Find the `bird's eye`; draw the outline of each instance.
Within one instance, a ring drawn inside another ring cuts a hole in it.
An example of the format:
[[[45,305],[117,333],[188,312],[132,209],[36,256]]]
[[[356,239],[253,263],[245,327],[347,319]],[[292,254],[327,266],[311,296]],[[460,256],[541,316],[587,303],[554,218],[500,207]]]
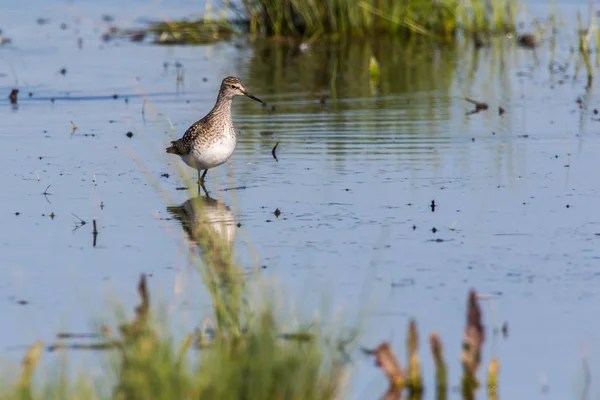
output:
[[[232,85],[231,83],[230,88],[235,89],[236,87],[233,83]]]

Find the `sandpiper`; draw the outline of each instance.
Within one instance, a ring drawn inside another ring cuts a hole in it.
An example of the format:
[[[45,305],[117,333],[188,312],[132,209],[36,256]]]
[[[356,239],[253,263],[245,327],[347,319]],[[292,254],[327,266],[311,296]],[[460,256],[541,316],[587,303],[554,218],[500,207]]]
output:
[[[214,107],[206,116],[189,127],[182,138],[171,142],[171,146],[165,149],[167,153],[178,155],[189,166],[198,170],[198,184],[204,188],[204,179],[209,169],[216,167],[224,163],[231,157],[236,145],[236,135],[231,116],[231,104],[234,96],[246,96],[263,104],[263,101],[247,92],[242,81],[236,77],[225,77],[222,82]],[[201,170],[205,171],[200,175]]]

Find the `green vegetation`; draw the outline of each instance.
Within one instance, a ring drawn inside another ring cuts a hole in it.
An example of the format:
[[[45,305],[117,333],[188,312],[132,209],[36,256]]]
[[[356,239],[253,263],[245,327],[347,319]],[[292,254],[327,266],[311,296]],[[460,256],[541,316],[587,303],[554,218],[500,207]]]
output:
[[[155,36],[155,42],[162,44],[200,44],[227,38],[234,32],[248,33],[254,37],[270,37],[329,38],[389,36],[407,38],[415,36],[423,36],[443,41],[453,41],[459,33],[468,36],[486,37],[515,31],[518,2],[507,0],[441,0],[437,1],[417,0],[406,1],[386,0],[331,0],[319,2],[311,0],[243,0],[240,10],[226,1],[220,15],[188,21],[173,21],[150,24],[149,32]],[[238,19],[232,20],[225,17],[230,8],[239,15]]]
[[[509,0],[468,0],[464,1],[454,0],[427,1],[423,0],[402,1],[388,0],[334,0],[318,2],[310,0],[243,0],[244,15],[250,23],[251,33],[272,36],[302,36],[307,37],[330,36],[365,36],[387,34],[391,35],[410,36],[416,34],[452,40],[459,31],[467,33],[483,32],[488,33],[514,31],[517,3]]]

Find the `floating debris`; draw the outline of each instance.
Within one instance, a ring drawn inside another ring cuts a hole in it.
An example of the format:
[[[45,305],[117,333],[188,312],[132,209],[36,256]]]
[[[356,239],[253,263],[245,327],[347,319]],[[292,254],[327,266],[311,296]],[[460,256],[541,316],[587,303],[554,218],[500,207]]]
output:
[[[274,215],[278,218],[281,214],[281,210],[280,212],[279,208],[276,208],[275,212],[274,210]]]
[[[147,32],[139,30],[141,31],[133,32],[130,36],[130,41],[135,42],[139,42],[143,41],[146,36],[146,33]]]
[[[533,49],[538,46],[538,42],[534,34],[529,33],[525,33],[517,36],[517,44],[522,47],[528,49]]]
[[[277,142],[273,148],[271,152],[272,155],[274,159],[278,162],[278,159],[276,155],[276,151],[279,144],[279,142]]]
[[[467,115],[474,114],[484,110],[487,110],[488,108],[488,104],[486,103],[477,101],[469,98],[465,98],[465,100],[475,105],[475,109],[467,113]]]
[[[67,71],[66,68],[62,67],[64,68],[61,68],[59,72],[60,72],[60,74],[64,76],[64,74],[65,76]]]
[[[326,101],[328,96],[325,94],[321,94],[319,101],[320,104],[323,108],[326,104]]]
[[[17,104],[17,96],[19,92],[19,90],[17,89],[12,89],[8,97],[10,99],[10,103],[13,104]]]
[[[270,136],[274,135],[274,132],[272,131],[261,131],[260,134],[262,136]]]
[[[475,48],[478,49],[489,46],[490,44],[488,40],[487,43],[485,39],[484,39],[482,34],[476,31],[473,35],[473,40]]]
[[[508,338],[508,323],[505,321],[502,326],[502,332],[503,336],[505,339]]]
[[[133,133],[130,131],[129,130],[126,134],[126,135],[128,138],[132,138],[133,137]]]
[[[75,231],[85,225],[86,225],[87,222],[79,217],[73,213],[72,214],[73,216],[79,220],[79,224],[78,222],[73,230],[74,231]]]

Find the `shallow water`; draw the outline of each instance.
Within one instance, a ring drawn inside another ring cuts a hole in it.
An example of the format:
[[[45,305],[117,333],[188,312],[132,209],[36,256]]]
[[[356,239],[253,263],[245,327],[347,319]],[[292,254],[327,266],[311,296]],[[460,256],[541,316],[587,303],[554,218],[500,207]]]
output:
[[[425,370],[432,371],[425,334],[440,331],[453,381],[458,382],[458,363],[467,291],[472,287],[495,298],[492,304],[484,303],[484,321],[490,329],[508,320],[509,340],[488,334],[486,361],[492,351],[501,360],[500,394],[507,398],[563,398],[579,395],[583,353],[593,362],[600,356],[599,325],[592,316],[598,303],[600,218],[594,209],[600,199],[597,176],[600,138],[598,83],[587,89],[584,67],[574,76],[577,59],[569,50],[569,35],[534,52],[518,48],[512,40],[500,39],[492,48],[475,51],[469,43],[444,48],[386,42],[312,45],[306,52],[293,45],[236,42],[194,47],[163,47],[119,41],[103,42],[100,37],[106,26],[100,15],[114,13],[118,22],[187,15],[191,2],[170,2],[168,12],[140,1],[123,8],[86,2],[60,3],[60,7],[39,11],[51,21],[39,26],[24,5],[12,4],[0,26],[13,43],[0,48],[0,94],[19,87],[18,108],[0,98],[0,165],[3,170],[0,197],[0,261],[4,271],[2,313],[11,323],[0,332],[5,358],[20,357],[19,347],[40,339],[51,342],[57,330],[88,331],[93,317],[107,314],[106,300],[122,301],[128,311],[137,300],[134,289],[140,273],[151,273],[151,287],[156,299],[167,299],[170,309],[192,326],[209,311],[209,299],[192,269],[186,263],[186,232],[166,207],[183,204],[195,194],[176,189],[185,185],[176,167],[183,165],[163,150],[171,139],[171,121],[177,136],[212,107],[222,76],[240,75],[251,92],[268,103],[268,108],[240,97],[233,102],[239,144],[230,163],[209,172],[206,183],[212,195],[232,210],[224,216],[242,224],[235,231],[235,250],[244,267],[262,266],[265,277],[278,279],[298,309],[309,316],[326,294],[335,309],[356,310],[365,306],[369,317],[361,343],[368,347],[388,339],[402,356],[407,318],[417,318]],[[351,398],[372,398],[385,390],[385,381],[370,360],[358,356]],[[368,59],[373,52],[383,65],[380,86],[374,87],[368,79]],[[490,110],[467,116],[472,107],[464,97],[489,102]],[[568,66],[564,72],[554,73],[548,67],[553,60]],[[183,64],[183,83],[178,86],[174,62]],[[96,219],[99,233],[93,247],[92,220]],[[270,153],[278,141],[277,162]],[[565,6],[565,15],[574,15],[574,8]]]

